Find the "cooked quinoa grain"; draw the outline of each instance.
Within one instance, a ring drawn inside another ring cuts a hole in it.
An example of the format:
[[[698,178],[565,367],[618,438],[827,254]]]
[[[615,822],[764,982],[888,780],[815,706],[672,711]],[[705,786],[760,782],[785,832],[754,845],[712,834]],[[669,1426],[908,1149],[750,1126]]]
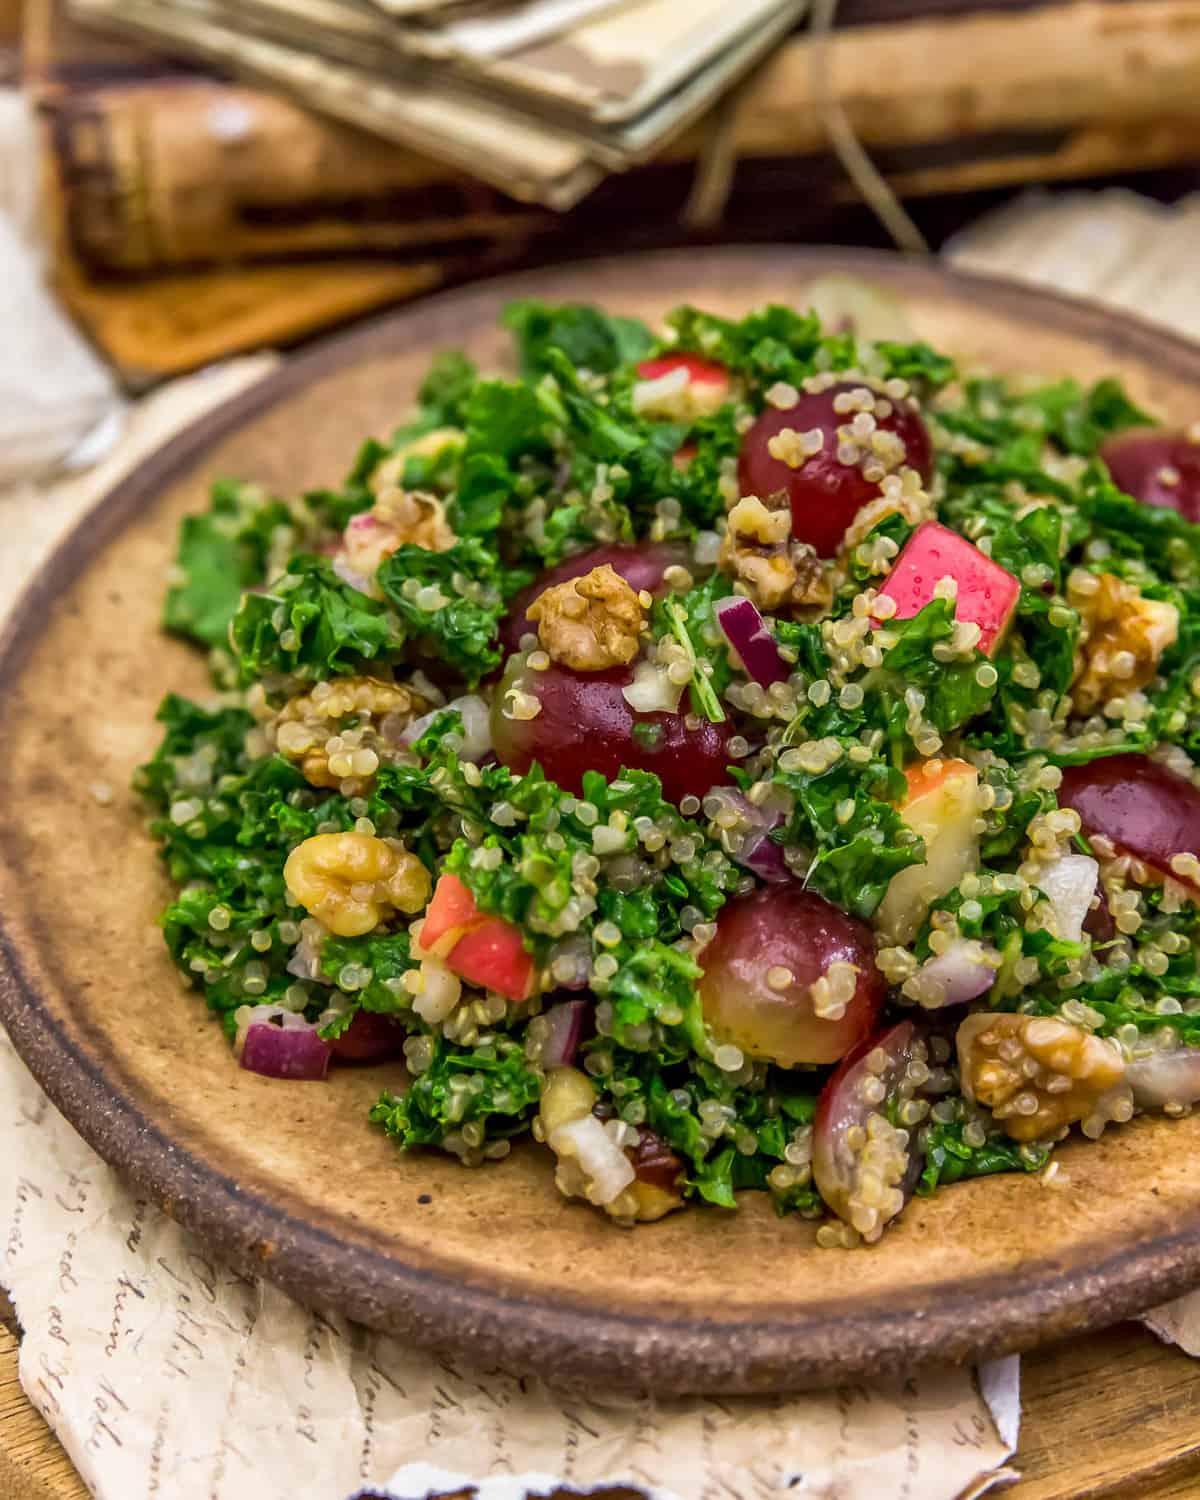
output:
[[[766,1191],[780,1214],[817,1219],[816,1244],[845,1251],[878,1242],[912,1195],[1002,1170],[1062,1184],[1055,1147],[1073,1131],[1094,1140],[1143,1111],[1180,1119],[1200,1101],[1200,532],[1191,431],[1129,438],[1156,447],[1133,496],[1118,489],[1124,431],[1153,423],[1115,384],[1037,383],[964,372],[926,344],[867,344],[786,307],[728,321],[682,307],[658,330],[596,310],[523,303],[508,310],[522,377],[496,380],[456,353],[439,356],[392,439],[365,444],[343,486],[292,499],[221,481],[206,515],[189,518],[170,577],[164,624],[208,653],[212,701],[165,700],[161,749],[136,777],[176,893],[162,923],[182,980],[205,997],[243,1064],[283,1079],[323,1079],[330,1061],[380,1065],[374,1122],[407,1150],[438,1149],[481,1171],[520,1148],[547,1153],[560,1194],[629,1228],[699,1203],[734,1209],[742,1191]]]

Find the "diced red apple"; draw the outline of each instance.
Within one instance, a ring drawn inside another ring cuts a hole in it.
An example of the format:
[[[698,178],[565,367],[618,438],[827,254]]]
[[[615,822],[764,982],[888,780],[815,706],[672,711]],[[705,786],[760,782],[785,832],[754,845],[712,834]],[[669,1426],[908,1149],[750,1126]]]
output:
[[[456,875],[446,872],[440,877],[424,916],[421,932],[421,946],[427,952],[433,952],[444,946],[443,941],[449,934],[461,934],[481,917],[472,893]]]
[[[690,382],[708,385],[729,387],[729,372],[723,364],[689,353],[674,353],[644,360],[637,365],[637,375],[644,380],[653,380],[681,369],[686,371]]]
[[[534,967],[517,927],[501,918],[480,913],[470,890],[452,872],[441,875],[425,915],[419,939],[423,952],[440,954],[452,971],[470,983],[495,991],[516,1002],[526,1000],[532,990]]]
[[[925,840],[925,862],[906,868],[893,877],[876,915],[876,926],[892,942],[907,943],[916,935],[932,904],[957,886],[963,877],[979,865],[979,839],[974,827],[978,812],[978,773],[972,765],[958,759],[932,759],[912,765],[907,772],[907,792],[899,810],[904,822]]]
[[[496,992],[518,1003],[528,998],[532,988],[533,962],[523,944],[519,930],[504,919],[492,916],[484,918],[465,933],[448,955],[446,963],[451,970],[470,983]]]
[[[935,522],[921,523],[902,550],[878,595],[892,599],[896,603],[895,619],[911,619],[933,600],[937,584],[947,576],[956,582],[955,619],[980,626],[979,650],[991,656],[1015,612],[1021,589],[1020,581],[957,533]]]
[[[691,353],[677,353],[644,360],[637,365],[638,382],[632,392],[634,409],[646,415],[689,421],[715,413],[730,396],[730,376],[726,366]]]

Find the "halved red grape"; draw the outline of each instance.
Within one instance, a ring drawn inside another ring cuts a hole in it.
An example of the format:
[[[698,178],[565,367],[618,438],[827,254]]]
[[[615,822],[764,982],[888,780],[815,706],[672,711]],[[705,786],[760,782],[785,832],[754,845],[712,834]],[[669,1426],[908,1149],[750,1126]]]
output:
[[[554,662],[544,671],[509,669],[497,690],[492,709],[492,740],[500,760],[513,771],[523,774],[537,760],[547,777],[573,793],[581,791],[583,773],[591,768],[612,781],[623,767],[651,771],[661,778],[665,798],[676,803],[689,794],[702,798],[713,786],[728,781],[730,724],[701,720],[695,729],[688,728],[685,713],[635,713],[621,692],[634,678],[629,667],[601,672],[577,673]],[[537,698],[541,708],[533,719],[511,719],[505,713],[507,690],[520,674],[523,688]]]
[[[1021,582],[961,535],[931,520],[918,526],[902,549],[878,594],[891,600],[894,607],[893,619],[906,620],[915,617],[935,596],[934,590],[942,579],[949,576],[958,585],[954,608],[957,621],[977,625],[981,631],[977,649],[991,657],[1005,632],[1020,600]]]
[[[588,574],[593,568],[608,564],[636,590],[645,589],[653,593],[661,589],[664,572],[673,565],[689,566],[691,559],[690,549],[682,542],[605,544],[567,558],[544,573],[513,597],[508,614],[500,625],[500,644],[506,655],[517,650],[523,634],[536,633],[536,626],[526,615],[529,605],[548,587]]]
[[[1124,753],[1065,768],[1058,796],[1060,806],[1073,808],[1079,815],[1085,834],[1104,837],[1120,852],[1131,854],[1162,875],[1200,889],[1200,882],[1172,868],[1173,857],[1188,854],[1200,857],[1200,790],[1190,781],[1147,755]]]
[[[360,1010],[343,1033],[329,1044],[334,1058],[337,1062],[367,1064],[401,1057],[407,1033],[403,1025],[391,1016]]]
[[[1136,429],[1110,439],[1100,450],[1114,481],[1123,492],[1144,503],[1171,508],[1193,522],[1200,521],[1200,444],[1180,430]]]
[[[840,382],[819,393],[806,393],[789,409],[767,406],[743,438],[739,458],[738,477],[741,494],[763,496],[785,490],[791,502],[794,536],[813,545],[821,556],[834,556],[845,532],[862,506],[880,495],[880,484],[865,477],[863,463],[844,464],[838,460],[838,429],[850,426],[856,414],[835,411],[835,398],[863,388],[861,381]],[[917,408],[911,401],[879,397],[888,401],[892,410],[876,420],[877,430],[896,436],[904,446],[904,462],[928,482],[932,473],[932,451],[929,434]],[[821,449],[795,468],[770,454],[769,442],[786,427],[803,434],[819,429],[824,440]]]
[[[719,915],[716,934],[701,956],[700,996],[705,1017],[717,1042],[734,1044],[745,1056],[786,1066],[835,1063],[875,1026],[887,986],[875,963],[875,945],[869,928],[819,896],[796,885],[772,885],[729,903]],[[813,984],[827,977],[828,994],[813,995]]]
[[[914,1022],[904,1020],[861,1042],[844,1060],[827,1082],[819,1098],[814,1123],[812,1168],[814,1185],[829,1208],[869,1241],[878,1239],[886,1223],[898,1214],[915,1187],[920,1168],[919,1154],[910,1149],[911,1136],[891,1125],[883,1112],[886,1102],[904,1085],[908,1066],[918,1056],[924,1061],[923,1043]]]

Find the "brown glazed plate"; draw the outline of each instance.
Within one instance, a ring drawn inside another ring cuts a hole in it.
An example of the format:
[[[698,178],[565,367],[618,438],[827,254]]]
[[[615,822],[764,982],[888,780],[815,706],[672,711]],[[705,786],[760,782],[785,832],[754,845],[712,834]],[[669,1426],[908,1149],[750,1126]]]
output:
[[[803,302],[807,283],[834,270],[862,275],[902,297],[919,335],[969,361],[1048,374],[1121,375],[1137,401],[1179,421],[1200,416],[1200,348],[1095,307],[878,254],[750,248],[626,257],[522,275],[433,298],[316,347],[176,438],[129,477],[68,537],[22,599],[0,648],[0,924],[0,1019],[52,1100],[105,1159],[222,1254],[260,1268],[294,1295],[423,1343],[551,1376],[675,1391],[775,1391],[894,1371],[929,1359],[970,1360],[1117,1320],[1200,1284],[1200,1115],[1175,1123],[1146,1119],[1060,1150],[1065,1187],[1016,1176],[975,1180],[914,1201],[877,1247],[849,1253],[816,1249],[810,1223],[776,1219],[764,1195],[748,1194],[738,1215],[700,1207],[628,1233],[554,1191],[548,1154],[530,1148],[474,1173],[433,1154],[402,1156],[364,1118],[381,1087],[398,1083],[395,1067],[337,1071],[325,1085],[277,1083],[240,1070],[198,996],[181,987],[154,923],[169,894],[128,781],[158,739],[152,716],[165,690],[205,691],[203,663],[156,628],[178,518],[202,507],[213,475],[249,476],[285,494],[340,480],[364,434],[389,432],[410,401],[431,353],[455,345],[494,365],[506,344],[495,313],[512,296],[590,300],[653,319],[684,298],[733,314],[768,300]],[[88,790],[98,780],[119,789],[115,802],[101,807]]]

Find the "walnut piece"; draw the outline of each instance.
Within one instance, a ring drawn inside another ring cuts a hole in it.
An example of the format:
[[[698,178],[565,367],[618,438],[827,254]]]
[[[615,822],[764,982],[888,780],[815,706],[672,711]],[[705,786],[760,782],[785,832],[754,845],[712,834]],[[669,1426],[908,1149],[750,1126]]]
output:
[[[832,585],[813,547],[792,539],[792,512],[787,494],[781,490],[763,500],[753,496],[740,498],[729,512],[727,530],[722,541],[719,559],[720,569],[741,584],[746,594],[764,611],[828,608],[832,598]]]
[[[410,544],[435,552],[448,551],[458,539],[446,519],[441,500],[430,494],[394,487],[382,491],[372,507],[353,516],[345,529],[339,558],[351,571],[368,582],[383,561],[402,545]]]
[[[1115,696],[1145,687],[1155,676],[1160,658],[1178,637],[1178,611],[1171,603],[1143,598],[1137,588],[1110,574],[1091,575],[1080,570],[1072,573],[1067,580],[1066,598],[1080,612],[1084,627],[1076,657],[1072,697],[1078,713],[1089,714]]]
[[[579,577],[545,589],[527,609],[528,618],[537,623],[539,642],[554,661],[577,671],[600,671],[631,662],[638,652],[638,637],[645,624],[645,611],[635,590],[607,563]]]
[[[345,796],[357,796],[366,790],[381,762],[395,758],[404,728],[431,707],[426,699],[409,687],[366,676],[355,676],[318,683],[310,692],[292,699],[263,727],[269,744],[298,766],[310,785],[340,789]]]
[[[957,1045],[962,1083],[966,1095],[989,1108],[1010,1137],[1023,1142],[1052,1137],[1074,1122],[1083,1121],[1085,1134],[1099,1135],[1108,1120],[1129,1119],[1132,1109],[1130,1090],[1124,1082],[1125,1062],[1117,1046],[1059,1018],[1002,1012],[971,1014],[958,1028]]]
[[[354,937],[370,932],[394,910],[411,914],[425,909],[433,887],[427,868],[397,840],[385,840],[360,832],[318,834],[301,843],[290,852],[284,868],[285,885],[305,909],[339,937]]]

